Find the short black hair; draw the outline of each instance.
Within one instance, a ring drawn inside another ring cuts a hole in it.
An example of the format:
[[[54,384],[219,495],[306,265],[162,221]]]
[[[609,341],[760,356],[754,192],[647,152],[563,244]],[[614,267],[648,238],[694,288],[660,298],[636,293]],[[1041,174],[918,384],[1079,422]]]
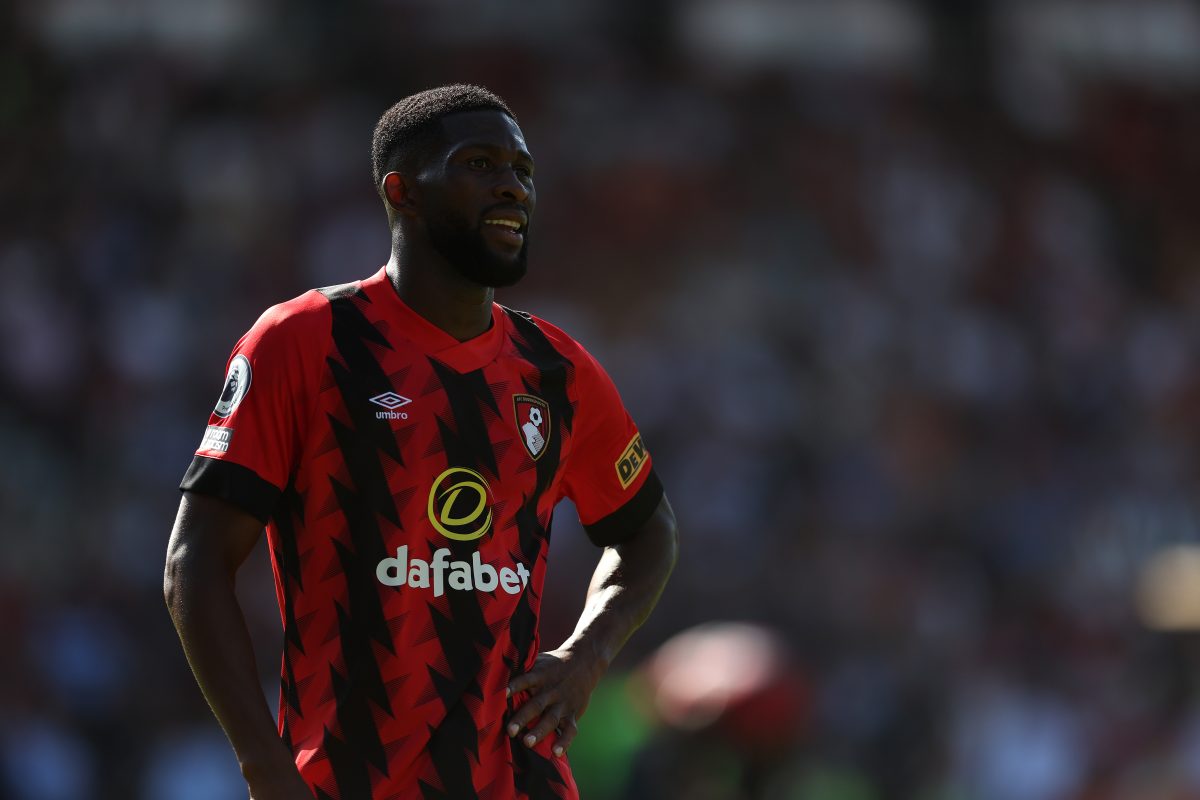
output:
[[[516,122],[516,117],[504,100],[486,88],[467,84],[455,84],[429,89],[409,96],[396,103],[381,116],[374,130],[371,151],[373,179],[378,191],[383,177],[397,162],[408,168],[414,168],[418,160],[427,154],[439,131],[437,123],[442,117],[453,113],[487,109],[503,112]]]

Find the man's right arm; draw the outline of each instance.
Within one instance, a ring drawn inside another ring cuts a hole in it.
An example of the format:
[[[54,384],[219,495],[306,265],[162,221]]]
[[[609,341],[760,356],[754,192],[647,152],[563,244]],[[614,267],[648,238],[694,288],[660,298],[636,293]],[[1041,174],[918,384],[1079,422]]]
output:
[[[168,547],[164,579],[164,597],[196,680],[233,747],[254,800],[313,800],[313,795],[298,773],[291,753],[282,742],[260,686],[251,641],[235,591],[235,574],[260,536],[263,526],[257,518],[221,500],[185,491]]]

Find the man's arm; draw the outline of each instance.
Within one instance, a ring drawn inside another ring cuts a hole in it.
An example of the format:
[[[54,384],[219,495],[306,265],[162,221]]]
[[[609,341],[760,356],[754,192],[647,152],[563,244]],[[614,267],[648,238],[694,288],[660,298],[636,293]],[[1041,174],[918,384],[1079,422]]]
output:
[[[554,730],[560,731],[554,746],[555,755],[564,753],[577,733],[576,721],[584,713],[593,690],[627,639],[644,622],[657,601],[675,564],[678,548],[676,520],[665,495],[654,513],[626,542],[606,548],[592,577],[585,606],[573,635],[556,650],[539,654],[532,669],[510,681],[509,694],[530,690],[530,697],[515,712],[506,730],[513,737],[535,720],[539,720],[522,739],[525,744],[532,747]]]
[[[165,599],[192,670],[203,693],[234,748],[253,800],[313,800],[313,795],[299,775],[292,756],[280,738],[260,686],[249,634],[234,592],[236,573],[262,532],[261,521],[222,500],[185,492],[168,547],[164,579]]]

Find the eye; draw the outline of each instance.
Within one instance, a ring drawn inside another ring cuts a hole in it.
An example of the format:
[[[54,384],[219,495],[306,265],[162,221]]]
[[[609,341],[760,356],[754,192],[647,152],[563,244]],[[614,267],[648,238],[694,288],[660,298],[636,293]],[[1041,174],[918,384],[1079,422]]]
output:
[[[524,179],[532,178],[532,168],[526,165],[519,164],[514,167],[514,172],[519,176]]]
[[[490,169],[491,163],[486,157],[476,157],[471,159],[467,163],[468,166],[474,169]]]

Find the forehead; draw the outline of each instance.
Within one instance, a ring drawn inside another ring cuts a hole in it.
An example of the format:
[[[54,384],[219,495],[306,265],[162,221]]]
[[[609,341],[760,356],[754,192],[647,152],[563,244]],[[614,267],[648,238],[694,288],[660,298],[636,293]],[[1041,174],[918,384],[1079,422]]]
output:
[[[442,117],[440,121],[443,138],[449,151],[467,144],[486,145],[527,153],[528,149],[521,129],[513,119],[501,111],[489,109],[453,113]]]

